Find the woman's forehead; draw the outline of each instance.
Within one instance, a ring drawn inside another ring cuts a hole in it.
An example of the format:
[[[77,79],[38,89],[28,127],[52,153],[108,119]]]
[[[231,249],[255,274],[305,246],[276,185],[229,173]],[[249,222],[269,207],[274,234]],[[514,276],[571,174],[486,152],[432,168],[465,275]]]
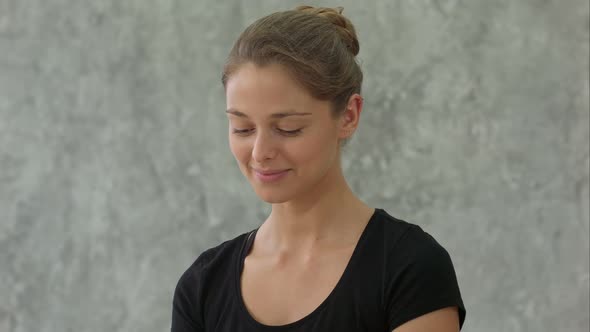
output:
[[[263,66],[258,66],[252,63],[246,63],[238,68],[231,76],[228,80],[227,88],[228,92],[238,92],[246,90],[249,92],[260,90],[259,92],[266,92],[269,94],[279,95],[286,94],[291,95],[294,93],[307,94],[305,90],[292,78],[288,71],[278,64],[271,64]]]
[[[250,64],[246,64],[234,72],[228,81],[226,93],[227,110],[236,115],[246,115],[252,112],[261,112],[278,118],[285,117],[286,113],[313,113],[312,110],[329,106],[328,102],[316,99],[292,79],[286,70],[279,65],[270,65],[261,67]]]

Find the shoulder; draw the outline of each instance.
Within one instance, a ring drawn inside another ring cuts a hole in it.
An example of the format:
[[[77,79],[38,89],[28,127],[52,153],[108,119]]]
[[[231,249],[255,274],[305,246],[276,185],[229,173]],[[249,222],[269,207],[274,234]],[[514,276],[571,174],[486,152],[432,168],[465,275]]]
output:
[[[390,330],[410,320],[426,313],[449,306],[458,306],[461,326],[465,318],[465,310],[452,260],[447,250],[430,234],[419,225],[397,219],[401,223],[395,227],[401,227],[398,238],[386,244],[385,271],[385,286],[386,310],[389,314]]]
[[[449,255],[446,249],[430,234],[421,227],[411,223],[408,229],[400,241],[399,244],[398,250],[403,251],[408,258],[412,258],[416,264],[429,264],[437,261],[442,258],[446,259]]]
[[[223,274],[229,272],[238,256],[246,237],[251,232],[247,232],[208,248],[201,252],[181,275],[177,282],[176,291],[183,291],[189,293],[200,293],[203,286],[214,279],[216,275]]]
[[[401,219],[392,216],[381,209],[380,218],[384,221],[382,230],[384,237],[386,255],[389,261],[412,263],[411,265],[428,264],[437,258],[448,256],[448,252],[434,237],[417,224]]]
[[[219,263],[226,262],[228,257],[238,255],[245,238],[251,232],[245,232],[231,239],[227,240],[208,248],[201,252],[183,274],[184,278],[192,276],[196,274],[200,274]]]
[[[178,280],[174,292],[173,299],[172,330],[176,331],[201,330],[204,325],[204,318],[205,300],[211,282],[223,282],[219,276],[226,276],[230,273],[223,273],[230,270],[233,260],[231,258],[239,254],[241,245],[247,232],[236,237],[209,248],[203,251],[182,274]]]

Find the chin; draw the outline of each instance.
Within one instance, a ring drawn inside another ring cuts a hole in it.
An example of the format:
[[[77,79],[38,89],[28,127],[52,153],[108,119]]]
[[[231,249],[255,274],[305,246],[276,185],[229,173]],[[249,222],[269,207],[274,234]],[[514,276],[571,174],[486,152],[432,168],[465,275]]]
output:
[[[263,201],[267,203],[274,204],[278,204],[283,203],[291,199],[292,195],[284,190],[282,190],[279,188],[275,188],[271,189],[261,189],[255,190],[256,195]]]
[[[261,199],[263,201],[270,204],[279,204],[287,202],[288,200],[273,198],[264,198],[259,196]]]

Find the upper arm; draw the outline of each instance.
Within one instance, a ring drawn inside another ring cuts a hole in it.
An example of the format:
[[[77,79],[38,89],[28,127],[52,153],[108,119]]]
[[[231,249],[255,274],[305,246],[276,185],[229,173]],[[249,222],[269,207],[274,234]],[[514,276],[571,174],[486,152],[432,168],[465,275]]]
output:
[[[399,332],[444,331],[458,331],[465,321],[465,307],[462,300],[453,265],[448,252],[429,235],[417,227],[406,235],[388,261],[386,281],[386,310],[388,322],[388,330]],[[434,329],[427,327],[436,325]]]
[[[213,249],[210,249],[203,252],[187,270],[180,277],[174,290],[172,303],[171,332],[196,332],[205,331],[204,327],[202,295],[203,283],[204,264],[210,259]]]
[[[457,307],[448,307],[425,314],[407,322],[394,329],[392,332],[422,332],[426,331],[449,332],[458,332],[460,329],[458,312]]]
[[[198,311],[197,302],[195,298],[195,293],[193,288],[190,284],[191,279],[190,274],[186,271],[178,282],[174,292],[172,304],[171,332],[189,332],[204,331],[201,324],[198,320],[198,317],[195,317],[194,313]]]

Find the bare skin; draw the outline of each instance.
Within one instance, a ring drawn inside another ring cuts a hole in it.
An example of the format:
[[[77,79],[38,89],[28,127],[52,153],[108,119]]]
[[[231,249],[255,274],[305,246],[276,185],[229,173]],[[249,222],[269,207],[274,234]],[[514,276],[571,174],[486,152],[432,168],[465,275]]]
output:
[[[339,222],[348,224],[342,231],[340,235],[331,236],[323,241],[316,241],[306,250],[291,249],[284,249],[278,252],[272,250],[272,239],[261,226],[250,253],[245,259],[241,282],[243,298],[246,306],[253,317],[258,321],[267,325],[282,325],[294,322],[306,316],[315,310],[330,294],[340,279],[349,261],[362,232],[372,213],[372,209],[366,210],[359,208],[363,213]]]

